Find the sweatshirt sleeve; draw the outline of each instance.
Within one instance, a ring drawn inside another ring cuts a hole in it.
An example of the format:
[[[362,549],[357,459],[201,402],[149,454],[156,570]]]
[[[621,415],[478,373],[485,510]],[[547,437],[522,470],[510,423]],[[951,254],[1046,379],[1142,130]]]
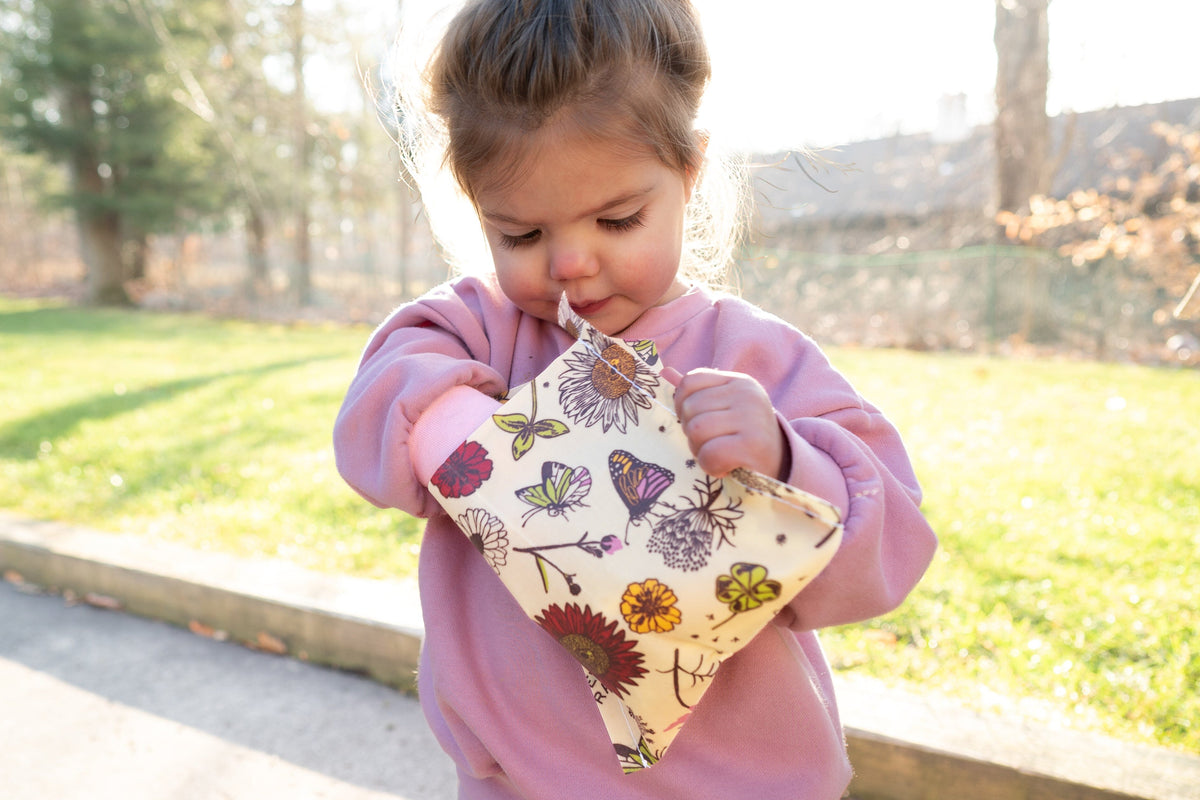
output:
[[[458,446],[467,440],[501,405],[500,401],[468,386],[458,384],[435,399],[413,425],[408,445],[415,475],[421,485],[427,485],[436,471]]]
[[[371,336],[334,425],[334,448],[338,471],[352,488],[376,506],[397,508],[425,518],[439,509],[415,468],[429,469],[429,464],[454,443],[449,441],[458,433],[431,422],[418,431],[417,453],[412,452],[414,428],[431,406],[437,409],[431,420],[457,419],[459,428],[484,419],[492,399],[507,390],[506,378],[489,364],[490,347],[480,311],[481,297],[460,286],[448,285],[400,308]]]
[[[878,409],[868,403],[832,365],[813,341],[785,323],[756,316],[751,320],[741,319],[736,328],[726,324],[716,347],[728,367],[757,377],[772,397],[791,451],[791,471],[788,482],[835,504],[842,512],[844,531],[839,549],[827,567],[788,605],[780,619],[796,630],[808,630],[860,621],[884,614],[899,605],[923,575],[936,548],[936,537],[919,509],[922,494],[899,433]]]
[[[802,630],[856,622],[884,614],[898,606],[922,577],[936,548],[936,538],[919,509],[921,493],[897,432],[881,413],[866,405],[829,410],[819,416],[794,418],[791,425],[793,448],[800,447],[836,466],[843,478],[841,493],[847,504],[843,513],[844,532],[838,551],[826,569],[789,605],[795,617],[790,626]],[[793,469],[792,484],[804,487],[807,480]]]

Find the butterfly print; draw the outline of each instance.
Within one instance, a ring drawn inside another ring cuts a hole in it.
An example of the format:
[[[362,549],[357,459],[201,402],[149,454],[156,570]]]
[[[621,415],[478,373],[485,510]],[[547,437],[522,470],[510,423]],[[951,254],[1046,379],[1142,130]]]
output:
[[[624,773],[628,774],[652,766],[661,759],[661,751],[657,753],[651,750],[650,745],[644,737],[639,737],[638,746],[636,750],[624,744],[613,744]]]
[[[565,516],[567,511],[586,505],[583,500],[591,489],[591,475],[585,467],[570,467],[559,462],[547,461],[542,464],[542,482],[519,489],[515,492],[517,498],[533,507],[523,515],[523,524],[539,511],[545,511],[551,516]]]
[[[674,481],[674,473],[660,466],[642,461],[624,450],[614,450],[609,457],[609,470],[615,489],[628,510],[631,524],[637,525],[652,508],[662,494]],[[626,532],[626,543],[628,543],[628,526]]]
[[[652,340],[646,339],[627,343],[631,345],[635,352],[649,365],[654,366],[659,360],[659,356],[655,342]]]

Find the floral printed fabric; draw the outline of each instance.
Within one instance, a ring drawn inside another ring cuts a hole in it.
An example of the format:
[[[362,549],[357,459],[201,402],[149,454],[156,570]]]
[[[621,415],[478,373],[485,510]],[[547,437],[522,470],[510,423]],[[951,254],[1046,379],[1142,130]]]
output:
[[[648,767],[661,758],[725,659],[744,645],[825,566],[838,547],[843,526],[831,504],[754,472],[738,470],[724,480],[710,477],[697,468],[673,411],[672,388],[662,377],[652,341],[625,342],[604,336],[562,304],[559,321],[578,341],[532,382],[519,390],[441,465],[430,481],[430,490],[532,618],[581,663],[622,766],[627,772]]]

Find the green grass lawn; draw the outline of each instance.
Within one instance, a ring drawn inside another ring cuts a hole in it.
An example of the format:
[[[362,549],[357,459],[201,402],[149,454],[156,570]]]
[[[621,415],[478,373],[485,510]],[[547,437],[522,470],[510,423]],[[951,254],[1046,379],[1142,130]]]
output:
[[[834,350],[831,359],[902,429],[926,491],[926,512],[943,543],[927,577],[899,611],[871,623],[826,631],[822,637],[835,668],[939,689],[983,707],[1200,753],[1200,582],[1186,577],[1200,549],[1200,373],[1085,362],[1016,361],[893,351]],[[361,328],[262,325],[194,316],[87,310],[0,297],[0,508],[242,554],[281,557],[318,569],[382,578],[412,574],[419,537],[417,521],[367,505],[340,482],[333,464],[329,429],[368,332]]]
[[[885,409],[904,434],[926,494],[924,509],[943,544],[924,580],[900,611],[867,625],[836,630],[823,637],[836,667],[939,687],[986,706],[1050,722],[1085,725],[1121,736],[1200,752],[1200,586],[1195,569],[1200,540],[1200,372],[1109,364],[997,360],[949,355],[842,350],[831,356],[865,394]]]
[[[193,316],[35,306],[0,299],[0,506],[31,515],[88,524],[106,530],[143,533],[200,547],[250,555],[282,556],[312,568],[378,577],[410,573],[415,567],[420,525],[400,512],[376,510],[352,492],[337,475],[331,449],[331,426],[369,331],[359,328],[263,325]]]

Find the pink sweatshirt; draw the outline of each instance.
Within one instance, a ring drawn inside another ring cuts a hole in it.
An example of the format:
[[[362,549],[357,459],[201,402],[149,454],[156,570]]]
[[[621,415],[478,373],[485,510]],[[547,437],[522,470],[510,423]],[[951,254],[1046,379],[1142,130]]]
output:
[[[937,542],[919,510],[920,490],[897,432],[880,413],[860,397],[807,336],[742,300],[697,289],[646,313],[621,337],[656,341],[663,364],[684,373],[703,366],[751,374],[766,388],[785,427],[792,453],[791,484],[825,497],[843,510],[843,542],[829,566],[741,651],[725,661],[664,758],[651,768],[623,775],[578,662],[522,611],[495,573],[427,491],[423,482],[444,455],[484,421],[495,403],[459,386],[494,396],[530,381],[572,343],[566,331],[521,312],[503,297],[493,278],[462,278],[398,309],[372,336],[337,421],[334,436],[338,467],[348,483],[372,503],[429,518],[420,552],[419,579],[426,631],[418,678],[421,705],[436,736],[457,765],[463,799],[608,800],[743,797],[786,800],[840,798],[851,776],[828,668],[813,630],[867,619],[894,609],[921,578]]]

